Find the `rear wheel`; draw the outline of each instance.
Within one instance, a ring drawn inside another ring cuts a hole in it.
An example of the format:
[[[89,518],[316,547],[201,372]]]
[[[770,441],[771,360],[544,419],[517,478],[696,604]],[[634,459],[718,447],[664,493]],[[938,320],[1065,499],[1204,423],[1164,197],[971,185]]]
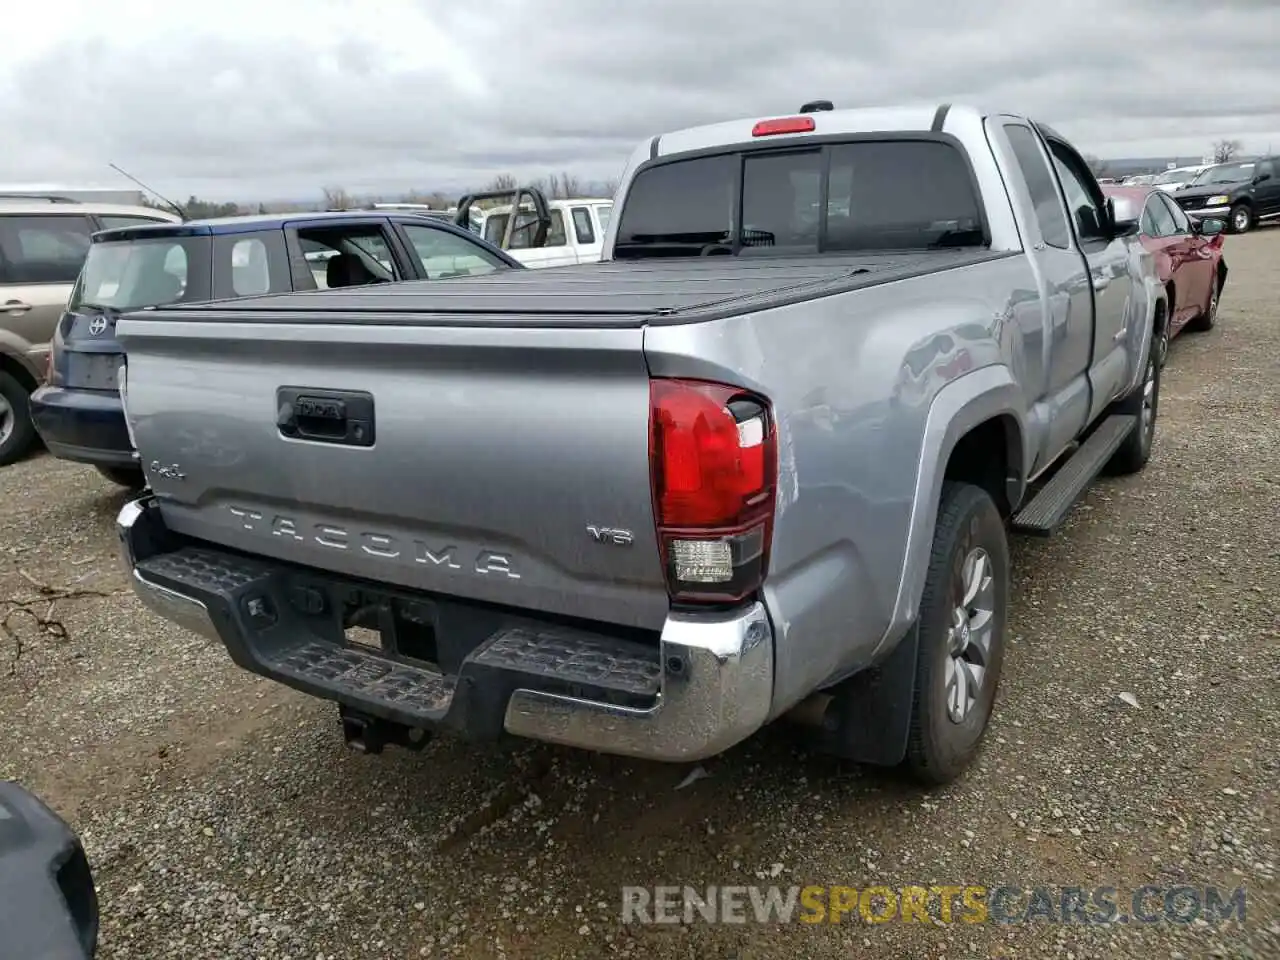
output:
[[[1168,325],[1166,322],[1158,332],[1152,345],[1152,349],[1156,354],[1158,364],[1161,368],[1166,364],[1170,346],[1170,334]]]
[[[993,709],[1003,661],[1009,563],[1005,527],[991,496],[974,484],[950,483],[944,484],[918,624],[918,653],[912,714],[905,766],[915,780],[928,785],[941,785],[956,779],[975,758]]]
[[[1231,210],[1229,217],[1229,225],[1231,232],[1238,234],[1246,233],[1253,226],[1253,216],[1251,208],[1246,204],[1236,204]]]
[[[0,466],[12,464],[23,456],[32,446],[36,438],[35,428],[30,416],[28,392],[21,382],[8,373],[0,371]]]
[[[1148,357],[1142,381],[1136,390],[1115,404],[1114,413],[1137,417],[1137,423],[1107,464],[1107,472],[1114,475],[1123,475],[1136,473],[1142,470],[1148,462],[1153,446],[1160,394],[1161,368],[1153,345]]]
[[[146,483],[144,474],[140,467],[108,466],[97,466],[96,468],[101,475],[112,482],[129,489],[142,489]]]
[[[1220,278],[1215,277],[1212,287],[1209,303],[1205,311],[1188,324],[1188,329],[1195,332],[1206,332],[1214,328],[1219,305],[1222,283]]]

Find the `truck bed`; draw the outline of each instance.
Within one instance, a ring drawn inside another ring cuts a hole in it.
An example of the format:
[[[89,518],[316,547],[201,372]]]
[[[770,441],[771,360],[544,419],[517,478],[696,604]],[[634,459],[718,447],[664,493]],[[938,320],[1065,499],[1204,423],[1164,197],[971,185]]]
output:
[[[648,324],[697,322],[886,283],[1008,256],[983,249],[966,248],[796,257],[710,257],[702,259],[635,260],[526,271],[504,271],[478,277],[372,285],[341,290],[290,293],[219,303],[168,307],[138,315],[140,319],[199,314],[198,321],[225,319],[240,322],[297,322],[299,314],[319,311],[341,323],[345,316],[362,323],[455,325],[639,327]]]

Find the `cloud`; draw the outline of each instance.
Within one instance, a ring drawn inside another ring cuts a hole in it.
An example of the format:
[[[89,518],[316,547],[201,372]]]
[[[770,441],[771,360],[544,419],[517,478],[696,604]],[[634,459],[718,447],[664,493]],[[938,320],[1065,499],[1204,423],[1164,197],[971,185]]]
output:
[[[1201,153],[1224,135],[1244,140],[1246,150],[1280,149],[1280,107],[1274,81],[1276,11],[1268,0],[1133,0],[1128,4],[1091,0],[995,0],[978,4],[908,0],[893,5],[853,0],[646,0],[629,4],[588,0],[308,0],[307,4],[224,0],[217,5],[41,0],[39,20],[7,15],[9,42],[0,64],[0,127],[9,146],[0,157],[0,182],[111,182],[107,162],[117,162],[166,193],[236,199],[317,196],[323,184],[360,192],[473,187],[506,170],[525,178],[563,169],[590,180],[613,177],[636,142],[656,133],[708,121],[794,110],[802,101],[824,96],[843,106],[953,101],[1032,114],[1103,157]]]

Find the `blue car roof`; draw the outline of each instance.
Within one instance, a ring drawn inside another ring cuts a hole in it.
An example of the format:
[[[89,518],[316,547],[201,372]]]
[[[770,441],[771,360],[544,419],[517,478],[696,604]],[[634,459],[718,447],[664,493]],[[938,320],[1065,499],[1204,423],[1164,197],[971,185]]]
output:
[[[375,219],[385,220],[393,214],[398,217],[423,220],[459,229],[452,220],[411,211],[389,210],[349,210],[345,211],[298,211],[287,213],[243,215],[227,217],[199,219],[178,223],[156,223],[116,228],[100,231],[94,235],[94,239],[115,240],[136,237],[190,236],[205,235],[229,235],[279,227],[287,223],[303,221],[313,223],[329,220],[340,222],[344,220]]]

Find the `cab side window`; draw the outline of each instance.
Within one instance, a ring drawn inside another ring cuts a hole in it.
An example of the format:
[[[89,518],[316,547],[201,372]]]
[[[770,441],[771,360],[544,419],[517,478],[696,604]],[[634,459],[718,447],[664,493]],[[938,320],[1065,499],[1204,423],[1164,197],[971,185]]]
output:
[[[1079,239],[1082,243],[1107,240],[1106,219],[1099,204],[1072,160],[1054,150],[1054,162]]]
[[[572,208],[572,216],[577,242],[582,245],[589,245],[595,242],[595,233],[589,208],[580,206]]]
[[[1030,128],[1021,124],[1005,124],[1004,129],[1033,202],[1037,219],[1044,241],[1051,246],[1063,249],[1070,247],[1069,234],[1061,200],[1050,168],[1041,148],[1038,138]]]

